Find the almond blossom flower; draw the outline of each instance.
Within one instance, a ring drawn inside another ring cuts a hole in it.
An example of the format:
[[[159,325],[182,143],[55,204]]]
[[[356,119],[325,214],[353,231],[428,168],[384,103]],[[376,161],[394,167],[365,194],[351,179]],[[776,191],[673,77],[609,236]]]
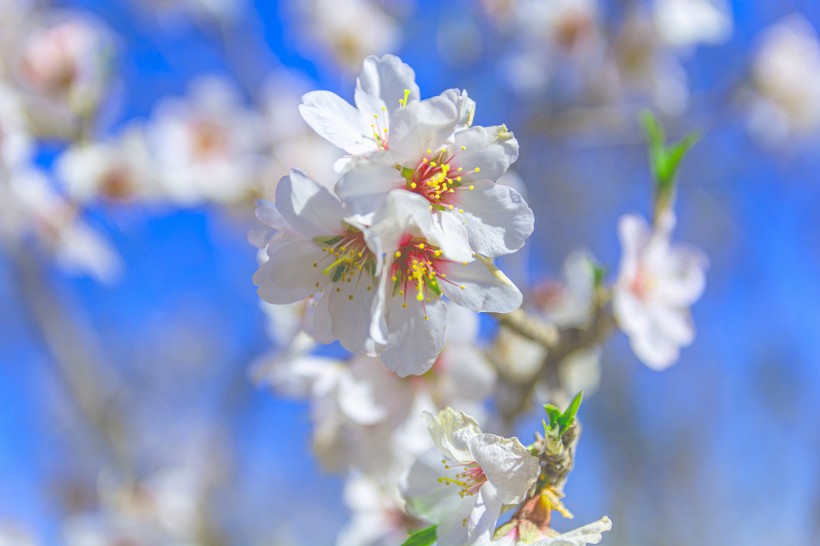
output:
[[[147,148],[142,127],[132,125],[115,141],[87,143],[70,148],[59,157],[56,166],[56,173],[69,195],[77,202],[85,203],[101,197],[113,201],[149,200],[158,200],[166,197],[157,175],[157,170]]]
[[[299,110],[306,122],[321,136],[347,153],[355,156],[385,150],[389,147],[391,119],[399,110],[411,103],[419,101],[420,93],[413,69],[393,55],[385,55],[381,57],[371,56],[364,60],[361,74],[357,79],[354,107],[337,95],[328,91],[313,91],[304,95]]]
[[[75,129],[72,125],[80,117],[90,118],[98,108],[111,77],[114,48],[114,39],[110,30],[103,23],[87,13],[68,11],[45,12],[41,18],[30,20],[19,48],[5,53],[15,56],[11,61],[16,82],[27,91],[27,110],[40,131],[52,134],[64,134]]]
[[[629,336],[631,347],[640,360],[653,369],[663,369],[673,364],[678,357],[680,347],[687,346],[693,341],[695,333],[689,314],[689,308],[702,294],[705,284],[705,271],[709,265],[707,259],[698,249],[680,244],[672,245],[670,241],[675,222],[674,214],[668,211],[661,214],[653,229],[640,216],[632,215],[623,216],[619,223],[619,235],[623,251],[618,279],[613,289],[613,310],[621,329]]]
[[[260,266],[254,277],[261,299],[274,304],[290,304],[313,296],[313,316],[306,330],[319,341],[326,343],[338,338],[343,346],[353,352],[374,353],[368,330],[378,289],[377,276],[381,267],[381,258],[371,251],[365,238],[364,226],[346,216],[338,199],[325,188],[295,168],[277,187],[275,205],[261,200],[256,214],[261,221],[279,232],[267,244],[268,260]]]
[[[369,243],[377,256],[386,256],[379,290],[381,294],[374,312],[371,335],[376,342],[376,349],[385,364],[401,376],[424,373],[431,367],[442,349],[447,322],[447,309],[442,297],[446,297],[456,304],[475,312],[509,312],[520,306],[523,297],[517,287],[486,258],[473,254],[465,244],[464,226],[447,215],[435,219],[429,212],[429,203],[423,196],[402,190],[389,192],[384,206],[375,215],[369,230],[373,235]]]
[[[373,53],[382,53],[395,49],[401,39],[402,29],[397,20],[390,15],[382,8],[381,3],[374,0],[289,0],[286,5],[298,21],[299,36],[306,49],[319,50],[308,57],[326,58],[328,52],[336,63],[348,70],[355,70],[366,56]]]
[[[539,460],[515,438],[509,439],[482,432],[474,419],[463,413],[447,408],[434,416],[425,412],[430,434],[436,446],[424,453],[409,471],[403,491],[410,513],[437,525],[437,545],[442,546],[465,546],[490,544],[498,518],[504,506],[520,504],[537,479],[540,471]]]
[[[446,99],[441,98],[410,104],[396,114],[389,152],[378,161],[355,165],[341,178],[336,188],[337,194],[353,212],[366,215],[379,209],[390,192],[399,189],[408,191],[424,197],[432,214],[441,222],[462,223],[466,229],[466,242],[474,252],[490,257],[505,255],[520,249],[533,230],[534,222],[533,213],[519,193],[514,188],[495,183],[518,157],[518,143],[505,126],[485,127],[475,126],[455,132],[459,116]],[[438,117],[449,109],[449,124],[441,125]]]
[[[172,200],[186,206],[195,205],[207,200],[231,203],[251,195],[257,181],[261,164],[261,125],[257,114],[243,106],[236,90],[228,82],[215,78],[207,78],[195,82],[188,100],[171,100],[161,103],[146,131],[147,145],[156,165],[165,194]]]
[[[810,22],[800,15],[792,14],[765,31],[752,68],[752,81],[753,89],[748,98],[749,126],[752,133],[765,143],[776,144],[787,141],[790,136],[805,137],[816,133],[820,127],[820,40]]]
[[[677,47],[683,47],[695,45],[699,43],[716,44],[725,42],[731,35],[733,23],[729,6],[727,0],[655,0],[653,4],[653,14],[656,27],[663,40],[668,44]]]

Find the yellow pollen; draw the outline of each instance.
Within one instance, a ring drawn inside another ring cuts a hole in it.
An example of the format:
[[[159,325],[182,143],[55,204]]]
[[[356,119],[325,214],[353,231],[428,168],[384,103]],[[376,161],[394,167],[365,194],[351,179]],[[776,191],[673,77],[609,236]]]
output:
[[[449,210],[453,210],[454,209],[454,205],[451,204],[448,206]]]
[[[460,285],[460,289],[463,289],[461,290],[465,289],[465,285],[461,284],[463,285]],[[351,298],[352,300],[352,297]]]
[[[419,243],[418,248],[423,250],[425,248],[425,244],[423,243]]]
[[[422,293],[421,292],[417,294],[416,299],[419,301],[423,301],[424,299],[424,297]]]
[[[462,151],[465,151],[466,150],[466,146],[463,145],[460,147]]]
[[[478,167],[477,166],[474,170],[474,172],[478,173],[480,172],[480,168]]]
[[[402,308],[407,308],[407,304],[405,303],[403,303],[402,306]]]
[[[397,278],[395,275],[391,277],[391,281],[394,282],[398,281],[397,280]]]
[[[425,320],[429,320],[429,317],[425,315]]]
[[[424,164],[428,163],[429,160],[427,158],[423,158],[422,160]]]
[[[463,209],[459,209],[459,213],[463,214],[464,212],[464,210]]]
[[[433,161],[434,162],[430,162],[430,164],[432,167],[436,167],[437,165],[437,163]]]
[[[414,182],[413,181],[410,185],[411,189],[415,189],[417,188],[417,184]]]
[[[428,148],[426,151],[426,153],[429,154],[427,155],[432,154],[432,150]]]
[[[378,117],[378,114],[374,114],[374,119],[378,119],[379,115]]]
[[[463,167],[458,167],[457,170],[457,172],[461,172],[463,171]]]
[[[398,250],[394,253],[394,257],[396,258],[400,258],[401,256],[401,251],[398,251]]]
[[[469,190],[474,190],[474,185],[471,184],[469,187]]]
[[[399,295],[404,296],[404,290],[400,290],[399,293]]]
[[[434,252],[435,256],[437,257],[441,256],[442,253],[441,250],[437,249]]]
[[[455,179],[457,182],[461,182],[462,181],[462,177],[460,176],[459,176]]]

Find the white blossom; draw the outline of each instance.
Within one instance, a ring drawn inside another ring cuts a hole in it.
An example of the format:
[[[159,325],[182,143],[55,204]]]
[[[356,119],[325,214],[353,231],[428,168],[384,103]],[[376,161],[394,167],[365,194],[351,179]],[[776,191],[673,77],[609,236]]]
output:
[[[367,245],[365,228],[346,215],[339,200],[328,190],[296,169],[277,186],[275,205],[261,201],[256,213],[261,221],[279,232],[267,245],[269,260],[262,264],[254,277],[261,299],[274,304],[290,304],[313,296],[312,318],[306,326],[308,333],[320,342],[327,343],[337,338],[351,352],[365,352],[373,354],[375,350],[368,331],[376,301],[381,258],[373,253]]]
[[[368,243],[374,245],[374,254],[385,256],[384,272],[379,287],[380,294],[371,331],[378,353],[386,365],[401,376],[424,373],[430,368],[441,351],[448,322],[446,306],[442,297],[446,297],[456,304],[475,312],[509,312],[521,305],[522,295],[512,282],[486,258],[476,255],[465,245],[464,224],[446,221],[453,215],[446,215],[436,219],[429,213],[429,202],[421,196],[404,190],[393,190],[387,197],[385,204],[374,217],[370,230],[373,236]]]
[[[79,203],[85,203],[101,198],[116,201],[156,201],[165,199],[164,190],[159,181],[157,169],[147,148],[143,128],[135,125],[128,128],[115,140],[78,144],[64,152],[59,158],[55,167],[56,175],[72,198]]]
[[[732,32],[733,23],[729,3],[725,0],[654,0],[653,7],[653,15],[655,24],[663,40],[670,45],[677,47],[683,47],[695,45],[700,43],[713,44],[719,44],[728,40]]]
[[[368,55],[385,53],[396,48],[401,38],[402,30],[398,21],[384,11],[375,0],[290,0],[288,6],[297,23],[298,36],[305,49],[315,50],[324,57],[327,53],[346,70],[355,70]]]
[[[793,14],[780,21],[764,33],[752,69],[752,94],[747,98],[750,130],[763,142],[775,144],[787,141],[790,136],[803,137],[816,134],[820,126],[820,41],[810,22],[800,15]]]
[[[687,346],[693,341],[695,333],[689,314],[689,308],[702,294],[705,284],[705,271],[708,266],[707,258],[697,249],[680,244],[673,245],[670,240],[675,223],[674,215],[669,210],[660,216],[654,227],[650,227],[640,216],[632,215],[623,216],[618,224],[622,250],[619,277],[613,289],[613,309],[619,325],[629,337],[633,352],[647,365],[654,369],[663,369],[674,363],[678,357],[680,347]]]
[[[168,198],[184,206],[197,205],[204,201],[214,201],[220,203],[232,203],[252,195],[260,173],[261,159],[260,120],[256,113],[244,107],[236,91],[228,82],[214,78],[204,78],[193,84],[188,100],[177,99],[167,100],[159,105],[148,126],[146,135],[148,148],[156,164],[163,189]]]
[[[538,477],[540,469],[539,461],[515,438],[509,439],[482,432],[475,420],[463,413],[447,408],[436,415],[425,414],[430,432],[436,447],[425,452],[409,471],[403,491],[410,513],[437,525],[437,545],[442,546],[464,546],[490,543],[495,529],[496,522],[504,506],[520,503]]]

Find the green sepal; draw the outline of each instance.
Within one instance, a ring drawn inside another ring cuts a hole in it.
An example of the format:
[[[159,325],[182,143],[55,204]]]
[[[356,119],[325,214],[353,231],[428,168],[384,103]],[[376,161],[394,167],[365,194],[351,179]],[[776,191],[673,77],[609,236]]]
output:
[[[433,524],[433,526],[413,532],[407,540],[401,546],[430,546],[436,542],[436,536],[437,526]]]
[[[345,267],[340,265],[335,268],[332,278],[332,282],[338,282],[339,280],[342,276],[345,270]]]

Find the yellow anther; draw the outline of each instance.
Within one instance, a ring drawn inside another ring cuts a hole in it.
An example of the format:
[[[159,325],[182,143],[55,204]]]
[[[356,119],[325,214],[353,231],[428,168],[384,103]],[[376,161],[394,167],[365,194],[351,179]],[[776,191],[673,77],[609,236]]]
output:
[[[460,289],[465,289],[465,285],[461,284],[463,285],[460,285]]]
[[[480,172],[480,168],[478,167],[477,166],[474,170],[474,172],[478,173]]]
[[[437,249],[434,251],[434,255],[437,257],[441,256],[442,252],[441,250]]]
[[[463,214],[464,212],[464,210],[463,209],[459,209],[459,213]]]
[[[399,293],[399,295],[404,296],[404,290],[400,290]]]
[[[397,280],[397,278],[395,275],[391,277],[391,281],[394,282],[398,281]]]
[[[463,167],[458,167],[457,170],[458,172],[462,172],[463,171]]]
[[[460,182],[462,181],[462,177],[460,176],[459,176],[455,178],[456,182]]]
[[[378,114],[374,114],[374,119],[378,119],[379,115],[378,117]]]
[[[437,165],[437,163],[433,161],[434,162],[430,162],[430,164],[432,167],[436,167]]]
[[[423,301],[424,300],[424,296],[420,291],[415,298],[419,301]]]
[[[401,251],[398,251],[398,250],[394,253],[394,257],[396,258],[400,258],[401,256]]]
[[[415,189],[417,188],[417,184],[414,182],[413,181],[410,185],[411,189]]]
[[[418,248],[423,250],[425,248],[425,244],[423,243],[419,243]],[[415,263],[415,260],[414,261]]]
[[[465,151],[466,150],[466,146],[463,145],[460,147],[462,151]]]
[[[426,151],[426,152],[428,155],[432,154],[432,150],[428,148]]]
[[[451,205],[448,205],[449,210],[453,210],[454,209],[454,205],[450,204]]]
[[[403,303],[402,306],[402,308],[407,308],[407,304],[405,303]]]

